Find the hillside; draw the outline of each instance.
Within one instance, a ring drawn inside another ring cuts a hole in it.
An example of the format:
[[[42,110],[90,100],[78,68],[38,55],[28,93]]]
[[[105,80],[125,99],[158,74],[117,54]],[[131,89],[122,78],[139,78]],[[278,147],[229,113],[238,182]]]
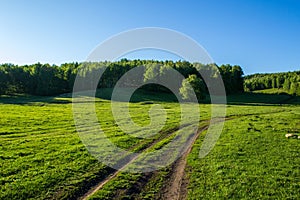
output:
[[[300,95],[300,71],[295,71],[293,72],[269,73],[261,74],[257,74],[249,75],[244,77],[244,90],[247,91],[260,91],[263,93],[284,94],[284,93],[294,95]]]

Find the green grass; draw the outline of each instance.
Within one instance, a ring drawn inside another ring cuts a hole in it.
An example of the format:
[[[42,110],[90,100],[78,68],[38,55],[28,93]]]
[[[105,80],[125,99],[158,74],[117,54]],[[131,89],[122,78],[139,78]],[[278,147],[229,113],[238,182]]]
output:
[[[299,140],[285,140],[284,133],[299,133],[300,127],[299,121],[300,109],[297,105],[278,106],[279,102],[298,104],[298,98],[289,99],[284,95],[254,94],[247,93],[228,97],[227,116],[233,119],[228,121],[217,145],[209,155],[201,160],[197,158],[202,138],[197,141],[188,159],[190,172],[189,197],[198,199],[202,197],[211,199],[220,198],[292,198],[299,197],[299,171]],[[62,199],[73,198],[83,194],[89,187],[108,175],[113,170],[102,164],[88,152],[77,133],[74,122],[70,95],[64,95],[57,97],[39,97],[22,95],[0,96],[0,199],[43,199],[47,198]],[[156,95],[142,91],[135,93],[130,104],[130,114],[135,123],[142,125],[148,125],[150,121],[148,110],[155,104],[159,104],[163,106],[168,114],[166,123],[161,132],[149,138],[135,138],[123,132],[115,122],[112,115],[109,98],[111,93],[111,88],[96,92],[102,98],[96,98],[96,112],[102,128],[108,138],[122,148],[137,152],[143,150],[153,142],[179,126],[180,116],[180,108],[173,95],[167,94]],[[134,174],[122,173],[109,183],[92,198],[97,199],[107,199],[117,197],[124,198],[153,199],[161,188],[168,173],[167,168],[157,172],[154,177],[146,177],[141,174]],[[210,115],[210,104],[200,104],[201,120],[206,121]],[[164,139],[148,151],[154,151],[167,144],[174,135]],[[126,106],[126,102],[115,102],[122,106]]]
[[[282,112],[276,112],[279,107],[271,106],[268,112],[268,107],[254,107],[257,111],[255,115],[250,116],[240,117],[227,121],[223,132],[214,149],[208,156],[203,159],[199,159],[198,156],[202,139],[198,140],[188,158],[190,184],[189,187],[188,199],[298,199],[300,188],[300,163],[299,150],[300,144],[298,139],[285,139],[285,133],[300,133],[300,107],[281,107]]]
[[[95,194],[90,199],[113,199],[111,198],[120,199],[124,198],[133,199],[159,199],[160,197],[159,191],[163,188],[165,179],[167,181],[167,177],[170,172],[170,166],[165,168],[154,173],[149,180],[145,184],[143,181],[143,174],[134,174],[122,173],[111,181]],[[234,119],[232,121],[240,119],[248,118],[252,121],[256,121],[260,120],[260,116],[266,116],[274,114],[279,114],[284,111],[288,113],[292,111],[295,106],[286,107],[272,106],[245,106],[229,105],[227,111],[227,116]],[[167,143],[170,138],[166,138],[153,147],[155,149],[159,149],[163,143]],[[199,163],[196,163],[195,166],[190,167],[187,169],[193,170],[199,168]],[[199,175],[197,171],[190,171],[190,176],[195,176]],[[193,193],[191,196],[198,200],[201,196],[196,196],[200,194]],[[259,130],[256,128],[251,126],[246,129],[251,128],[249,130],[254,132]],[[194,187],[189,189],[193,191],[197,191],[197,184]],[[222,198],[219,196],[211,196],[210,199],[218,198]],[[195,159],[201,160],[198,158],[199,148],[197,150],[197,158]],[[235,129],[236,127],[231,124],[231,127]],[[197,141],[201,143],[201,138]],[[285,139],[284,134],[281,138]],[[240,141],[231,141],[236,143]],[[262,122],[266,124],[266,121]],[[210,176],[214,176],[212,173]],[[140,185],[143,184],[143,187]],[[229,140],[232,138],[228,138]],[[235,149],[233,152],[235,153]],[[203,126],[204,124],[200,125]]]
[[[106,170],[106,167],[96,161],[86,150],[76,133],[72,117],[71,109],[71,105],[63,104],[49,104],[45,102],[31,105],[1,104],[0,131],[0,149],[1,153],[0,162],[1,173],[0,177],[1,187],[0,199],[14,199],[37,198],[41,199],[52,196],[72,196],[71,192],[77,192],[73,189],[80,186],[82,181],[99,173],[99,170]]]
[[[1,111],[0,118],[0,148],[1,152],[0,161],[1,174],[0,176],[1,188],[0,199],[25,199],[29,198],[40,199],[53,197],[58,198],[69,198],[81,194],[83,188],[88,187],[88,182],[92,183],[106,176],[111,169],[98,162],[93,156],[91,156],[80,139],[76,131],[73,119],[71,102],[69,97],[40,97],[17,95],[19,96],[3,96],[0,100],[0,107]],[[155,139],[161,135],[159,134],[147,139],[141,139],[132,137],[124,133],[120,129],[115,123],[112,115],[109,101],[100,99],[96,99],[96,110],[101,126],[107,137],[120,147],[126,149],[134,147],[133,151],[138,151],[144,148]],[[149,99],[147,95],[140,94],[135,96],[144,101],[130,104],[130,113],[134,121],[138,124],[145,125],[149,123],[149,118],[148,111],[152,104],[143,102]],[[163,128],[162,132],[166,132],[171,129],[178,127],[180,119],[180,108],[176,102],[159,102],[166,108],[168,115],[167,123]],[[125,102],[118,102],[125,105]],[[208,111],[204,115],[208,116]]]
[[[270,94],[287,94],[285,90],[282,88],[272,88],[268,89],[260,90],[253,91],[253,93]]]

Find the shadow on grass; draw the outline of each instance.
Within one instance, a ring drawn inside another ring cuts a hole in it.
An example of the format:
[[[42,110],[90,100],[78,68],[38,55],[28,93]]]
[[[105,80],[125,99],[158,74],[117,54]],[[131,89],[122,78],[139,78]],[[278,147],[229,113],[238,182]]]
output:
[[[289,104],[300,105],[300,96],[293,96],[285,94],[270,94],[256,93],[247,92],[243,93],[237,94],[227,96],[227,104],[232,105],[251,105],[256,106],[277,105],[287,105]],[[72,93],[69,93],[56,96],[34,96],[22,94],[6,95],[0,96],[0,104],[18,104],[22,105],[29,104],[39,105],[48,104],[67,104],[72,103]],[[141,102],[146,104],[150,104],[153,102],[178,102],[177,98],[173,93],[167,92],[160,92],[148,91],[141,89],[137,89],[131,97],[130,102],[135,103]],[[112,88],[105,88],[99,89],[96,93],[97,101],[106,100],[110,100],[113,90]],[[128,92],[125,87],[123,91],[122,89],[123,94],[118,94],[118,101],[125,101],[125,97]],[[201,100],[200,103],[209,104],[210,100],[209,95],[205,100]]]
[[[0,104],[11,104],[28,105],[32,104],[37,105],[35,104],[40,104],[40,105],[53,103],[54,104],[65,104],[73,102],[71,101],[73,100],[69,97],[60,98],[59,96],[35,96],[23,94],[15,94],[11,95],[1,95],[0,98]]]
[[[72,103],[72,93],[66,93],[68,94],[63,94],[55,96],[35,96],[23,94],[3,95],[0,96],[0,104],[10,104],[29,105],[33,105],[56,104],[68,104]],[[149,104],[153,102],[179,102],[174,94],[165,92],[160,92],[160,93],[142,90],[136,90],[130,99],[130,102],[135,103],[142,102],[146,104]],[[103,100],[111,100],[113,89],[111,88],[98,89],[95,95],[96,98],[95,101],[100,102]],[[129,90],[125,88],[123,89],[121,94],[118,94],[118,101],[125,101],[126,94],[128,94]],[[85,103],[88,101],[84,101]],[[79,103],[81,102],[76,102]]]
[[[294,96],[286,94],[273,94],[257,93],[245,92],[245,93],[230,95],[227,98],[227,103],[231,105],[253,105],[257,106],[262,105],[271,105],[278,104],[276,105],[300,104],[300,97],[298,96]]]
[[[153,101],[158,102],[178,102],[177,98],[176,97],[173,93],[169,92],[161,92],[149,91],[142,89],[137,89],[133,94],[130,99],[130,102],[135,103],[141,102],[150,103]],[[111,100],[113,89],[109,88],[103,88],[105,89],[97,90],[96,97],[107,100]],[[130,92],[128,89],[124,88],[123,90],[122,88],[122,92],[117,94],[117,101],[121,101],[125,102],[126,101],[126,97],[129,93]]]

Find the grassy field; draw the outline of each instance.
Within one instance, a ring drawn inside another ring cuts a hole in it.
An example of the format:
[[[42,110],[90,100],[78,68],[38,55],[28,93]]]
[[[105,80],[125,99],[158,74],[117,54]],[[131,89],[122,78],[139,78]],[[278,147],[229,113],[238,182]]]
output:
[[[41,199],[53,197],[58,198],[66,198],[75,197],[82,194],[82,190],[108,174],[112,170],[98,162],[95,158],[90,155],[77,134],[73,120],[71,98],[57,97],[59,98],[18,96],[10,97],[5,96],[1,98],[0,138],[1,158],[1,190],[0,199],[23,199],[28,198]],[[98,98],[96,103],[97,113],[103,130],[112,141],[121,147],[126,149],[135,146],[136,151],[142,149],[145,145],[166,132],[178,126],[180,109],[177,103],[160,102],[168,109],[168,120],[161,133],[153,137],[143,140],[131,137],[123,133],[114,122],[109,101]],[[134,121],[139,124],[147,124],[147,120],[149,120],[148,111],[152,104],[146,103],[143,101],[131,105],[131,114]],[[144,95],[142,99],[149,100],[149,96]],[[141,95],[137,95],[137,99],[141,98]]]
[[[216,199],[234,198],[239,199],[265,199],[269,198],[284,199],[288,198],[295,199],[299,198],[300,172],[300,165],[299,154],[300,140],[284,138],[286,133],[300,133],[300,107],[298,103],[298,99],[283,95],[261,94],[242,94],[228,97],[227,115],[228,119],[220,139],[211,153],[203,159],[197,158],[204,134],[198,139],[187,160],[186,174],[189,180],[188,189],[188,199],[195,199],[203,198]],[[75,199],[81,196],[95,184],[111,174],[114,170],[98,162],[87,150],[77,134],[73,120],[71,99],[68,95],[57,97],[37,97],[16,95],[18,96],[1,96],[0,101],[0,184],[0,199]],[[131,137],[121,131],[114,121],[111,111],[109,98],[110,90],[104,90],[97,95],[101,97],[96,99],[96,110],[102,128],[110,139],[120,147],[134,151],[140,151],[146,149],[156,140],[161,140],[148,150],[153,151],[166,144],[176,133],[180,119],[180,108],[172,95],[163,94],[159,96],[145,93],[141,91],[133,96],[130,106],[130,113],[133,120],[138,124],[145,125],[149,123],[148,111],[153,104],[159,103],[166,109],[168,117],[165,125],[160,133],[150,138],[144,139]],[[90,198],[94,199],[110,199],[114,198],[125,199],[158,199],[172,169],[168,167],[152,174],[136,174],[120,173]],[[200,104],[201,120],[200,127],[206,126],[210,115],[210,104]],[[118,102],[122,105],[127,103]]]
[[[1,184],[1,188],[0,199],[15,199],[36,198],[41,199],[53,196],[70,196],[69,192],[74,192],[73,188],[79,187],[87,178],[91,178],[97,174],[105,168],[92,157],[88,153],[78,137],[75,130],[70,104],[65,104],[49,103],[48,99],[44,100],[40,99],[41,102],[27,102],[23,104],[13,104],[13,98],[9,104],[1,104],[0,133],[1,147],[1,174],[0,178]]]
[[[198,140],[188,158],[188,171],[190,183],[188,193],[189,199],[293,199],[298,199],[300,188],[300,160],[299,153],[300,141],[296,139],[288,139],[284,137],[286,133],[300,134],[300,107],[278,107],[272,106],[268,109],[264,107],[254,107],[258,111],[253,115],[240,117],[227,121],[222,134],[217,144],[211,153],[205,158],[200,160],[198,156],[201,140]]]

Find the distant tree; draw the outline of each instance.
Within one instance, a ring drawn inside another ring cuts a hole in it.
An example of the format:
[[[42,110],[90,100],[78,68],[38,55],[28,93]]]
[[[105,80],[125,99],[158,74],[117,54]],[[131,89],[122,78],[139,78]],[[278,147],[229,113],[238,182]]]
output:
[[[245,77],[244,84],[245,89],[250,91],[264,89],[277,88],[281,88],[287,93],[291,94],[298,95],[298,91],[300,79],[300,71],[296,71],[292,72],[275,73],[265,74],[255,74],[248,76]]]
[[[0,66],[0,94],[6,94],[7,88],[10,81],[8,74],[4,65]]]
[[[197,100],[200,100],[205,99],[205,86],[203,81],[194,74],[192,75],[182,81],[182,86],[180,89],[180,93],[183,99],[185,100],[196,101],[196,100],[193,95],[194,93],[196,96]]]
[[[271,78],[272,82],[272,88],[277,88],[277,85],[276,76],[272,76],[272,80]]]
[[[296,95],[298,84],[296,82],[292,82],[290,86],[290,94],[295,95]]]
[[[146,82],[150,80],[154,81],[158,81],[159,80],[160,72],[161,64],[152,63],[147,65],[146,64],[146,68],[144,76],[144,82]]]
[[[278,76],[276,80],[276,84],[278,88],[282,88],[283,86],[284,81],[284,77],[282,76]]]
[[[285,79],[285,80],[283,84],[283,89],[288,92],[290,89],[290,80],[289,79]]]
[[[183,81],[184,77],[179,75],[179,72],[172,67],[172,65],[169,65],[165,64],[160,67],[160,73],[159,71],[160,80],[163,85],[168,85],[172,91],[179,92],[179,88],[181,87],[182,79]]]
[[[190,75],[192,74],[196,74],[198,73],[195,67],[190,63],[186,61],[182,61],[180,60],[175,63],[175,69],[186,78]]]
[[[233,83],[232,81],[233,87],[232,85],[233,91],[233,93],[239,92],[243,92],[244,90],[243,84],[244,82],[243,75],[244,75],[243,71],[241,67],[237,65],[234,65],[232,68],[232,74],[233,78],[232,79]]]
[[[148,63],[145,67],[144,79],[144,83],[149,83],[149,81],[158,83],[159,81],[160,83],[160,72],[161,64],[153,63],[149,64]],[[152,84],[144,87],[148,89],[149,90],[158,91],[162,88],[160,86]]]
[[[4,64],[0,65],[0,94],[25,93],[36,95],[53,95],[72,91],[75,79],[81,80],[83,84],[78,89],[82,90],[94,87],[103,88],[114,87],[115,85],[124,74],[135,67],[142,66],[140,72],[122,83],[124,87],[129,87],[143,83],[147,83],[150,81],[159,82],[170,86],[177,90],[182,86],[182,78],[189,78],[195,90],[201,87],[201,92],[199,98],[204,94],[208,92],[208,88],[214,86],[216,78],[222,77],[224,81],[227,93],[233,93],[243,91],[243,74],[242,70],[239,66],[223,65],[220,67],[214,64],[191,63],[186,61],[176,61],[134,60],[123,59],[115,62],[101,62],[65,63],[59,66],[46,64],[37,63],[32,65],[19,66],[11,64]],[[148,90],[159,91],[164,91],[171,92],[164,87],[159,85],[150,85],[144,88]],[[246,86],[255,89],[263,84],[261,81],[248,81]],[[180,76],[172,70],[176,70],[183,76]],[[101,79],[97,83],[98,77],[102,73]],[[196,77],[196,81],[192,79]],[[204,77],[206,82],[204,85]]]
[[[226,92],[228,94],[230,94],[244,91],[244,87],[243,82],[244,84],[243,76],[243,72],[241,67],[236,65],[234,66],[232,66],[228,64],[224,65],[222,65],[219,67],[222,78],[225,86]]]

